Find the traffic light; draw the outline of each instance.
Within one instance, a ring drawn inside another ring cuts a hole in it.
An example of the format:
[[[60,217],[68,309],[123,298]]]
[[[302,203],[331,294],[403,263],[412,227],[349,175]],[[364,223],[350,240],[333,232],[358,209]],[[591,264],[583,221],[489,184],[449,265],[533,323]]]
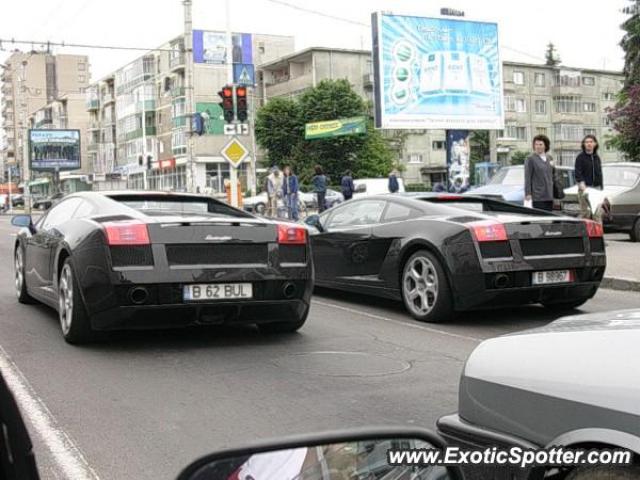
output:
[[[240,122],[244,122],[248,119],[247,104],[247,88],[244,86],[237,86],[235,90],[236,101],[237,119]]]
[[[146,168],[147,170],[151,170],[152,168],[153,156],[151,155],[147,155],[146,160]]]
[[[234,116],[234,109],[233,86],[229,85],[225,85],[218,93],[222,99],[221,106],[223,111],[223,115],[226,122],[229,123],[233,122],[235,115]]]

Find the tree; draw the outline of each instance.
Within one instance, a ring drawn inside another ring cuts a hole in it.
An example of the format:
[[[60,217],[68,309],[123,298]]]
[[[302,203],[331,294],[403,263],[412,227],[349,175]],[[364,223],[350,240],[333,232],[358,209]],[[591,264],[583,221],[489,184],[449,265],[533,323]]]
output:
[[[529,155],[529,153],[524,151],[515,151],[511,156],[510,160],[510,164],[513,165],[523,165],[526,159]]]
[[[294,148],[303,138],[304,127],[301,117],[300,106],[293,100],[285,98],[274,98],[257,112],[255,128],[256,140],[261,147],[267,150],[267,156],[268,166],[290,162]]]
[[[623,152],[630,161],[640,161],[640,18],[640,0],[630,0],[631,4],[622,11],[630,16],[621,26],[625,33],[620,43],[625,53],[625,63],[623,71],[625,76],[623,88],[619,95],[617,105],[607,112],[616,134],[606,143]]]
[[[559,65],[561,63],[561,59],[557,53],[555,46],[551,41],[547,46],[547,49],[545,54],[546,64],[548,66],[554,67]]]

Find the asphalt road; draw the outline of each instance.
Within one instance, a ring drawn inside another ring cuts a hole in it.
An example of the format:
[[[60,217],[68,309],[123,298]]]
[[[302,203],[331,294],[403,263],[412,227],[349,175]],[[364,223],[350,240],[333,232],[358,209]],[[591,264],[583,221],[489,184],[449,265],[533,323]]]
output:
[[[49,421],[31,417],[29,421],[43,478],[68,478],[70,469],[65,463],[69,458],[51,446],[61,445],[84,462],[84,478],[119,479],[173,479],[182,467],[200,455],[229,446],[236,446],[270,437],[359,426],[409,424],[432,428],[437,417],[457,409],[457,383],[465,358],[482,339],[548,323],[555,317],[540,306],[466,314],[447,325],[426,325],[411,320],[397,302],[320,291],[315,297],[309,321],[298,334],[279,337],[263,337],[253,328],[221,328],[117,334],[107,342],[86,347],[73,347],[63,343],[55,313],[46,307],[18,305],[13,289],[11,228],[6,217],[0,219],[0,268],[5,274],[0,277],[0,354],[19,376]],[[619,308],[640,307],[640,294],[602,290],[582,310],[588,312]]]

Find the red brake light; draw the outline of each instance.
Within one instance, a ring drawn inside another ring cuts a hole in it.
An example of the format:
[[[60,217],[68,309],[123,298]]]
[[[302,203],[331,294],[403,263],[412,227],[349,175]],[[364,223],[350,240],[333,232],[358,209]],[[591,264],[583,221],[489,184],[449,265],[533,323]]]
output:
[[[601,238],[604,234],[603,225],[597,222],[590,220],[586,219],[582,221],[584,221],[586,226],[587,232],[589,238]]]
[[[467,224],[468,228],[470,228],[473,235],[478,242],[508,241],[507,233],[504,225],[501,223],[490,221],[480,221]]]
[[[307,238],[307,230],[302,227],[283,224],[278,224],[278,244],[306,244]]]
[[[108,245],[149,245],[150,241],[148,233],[147,225],[141,222],[135,221],[115,221],[113,222],[107,222],[103,224],[105,231]]]

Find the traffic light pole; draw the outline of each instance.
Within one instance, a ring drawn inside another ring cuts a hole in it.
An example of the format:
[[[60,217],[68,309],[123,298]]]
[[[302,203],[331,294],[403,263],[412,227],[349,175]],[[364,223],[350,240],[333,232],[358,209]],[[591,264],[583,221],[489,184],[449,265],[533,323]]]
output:
[[[230,23],[231,11],[230,0],[225,0],[226,26],[226,57],[227,79],[227,84],[230,85],[234,84],[232,57],[233,47]],[[230,181],[231,205],[238,208],[238,187],[237,185],[238,181],[237,168],[230,163],[229,165],[230,171]],[[233,98],[235,98],[235,88],[234,86]]]

